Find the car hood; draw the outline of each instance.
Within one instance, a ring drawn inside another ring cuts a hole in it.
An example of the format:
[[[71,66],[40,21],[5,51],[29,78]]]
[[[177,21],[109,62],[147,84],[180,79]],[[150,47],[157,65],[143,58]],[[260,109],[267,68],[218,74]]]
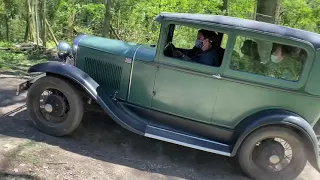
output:
[[[79,47],[86,47],[92,49],[101,51],[112,54],[130,58],[133,58],[135,52],[140,45],[135,43],[121,41],[121,40],[110,39],[101,37],[91,36],[86,36],[81,39],[79,43]],[[155,59],[156,53],[156,47],[152,47],[147,45],[142,45],[138,50],[135,57],[136,59],[146,61],[152,61]]]

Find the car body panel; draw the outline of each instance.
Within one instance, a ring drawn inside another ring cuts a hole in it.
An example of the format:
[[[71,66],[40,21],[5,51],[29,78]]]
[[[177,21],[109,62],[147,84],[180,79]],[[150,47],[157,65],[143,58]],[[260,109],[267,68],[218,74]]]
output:
[[[118,56],[125,57],[133,58],[135,51],[139,46],[139,44],[134,43],[130,42],[126,42],[119,40],[102,38],[102,37],[91,36],[87,36],[83,38],[82,38],[80,42],[79,43],[79,47],[85,47],[99,51],[111,54]],[[143,45],[136,53],[136,58],[143,61],[153,61],[155,57],[156,53],[156,47],[152,47],[145,45]]]
[[[246,83],[232,79],[222,77],[223,79],[221,83],[220,88],[219,95],[216,101],[217,104],[214,109],[213,117],[215,124],[221,125],[225,126],[229,128],[233,128],[245,118],[249,115],[264,109],[277,108],[288,110],[295,112],[306,119],[308,123],[313,124],[319,120],[320,116],[320,111],[317,110],[320,109],[320,101],[319,97],[312,96],[304,93],[287,90],[272,88],[264,86],[259,86],[255,84],[250,83]],[[229,110],[227,114],[225,110]]]
[[[305,88],[305,91],[308,93],[318,96],[320,95],[320,83],[319,79],[320,75],[319,68],[318,68],[320,65],[320,47],[316,52],[316,57],[314,63],[310,72],[310,73],[307,84]]]
[[[152,100],[154,91],[154,84],[155,76],[157,69],[157,67],[155,63],[147,63],[144,61],[136,60],[133,67],[132,81],[130,89],[130,93],[128,98],[128,102],[136,104],[140,106],[147,107],[151,107]]]
[[[152,108],[158,110],[184,117],[192,119],[206,123],[211,123],[211,118],[218,93],[220,84],[220,80],[213,78],[210,76],[205,76],[194,73],[186,72],[163,66],[162,65],[156,73],[155,88],[155,94],[152,101]]]

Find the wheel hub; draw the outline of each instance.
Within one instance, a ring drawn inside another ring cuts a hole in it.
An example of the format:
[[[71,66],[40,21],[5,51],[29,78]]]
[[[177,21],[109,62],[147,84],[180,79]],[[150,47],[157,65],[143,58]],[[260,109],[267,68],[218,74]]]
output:
[[[45,106],[44,108],[46,112],[53,116],[59,117],[63,115],[65,115],[64,114],[66,110],[66,103],[63,97],[60,96],[56,94],[51,94],[53,95],[49,95],[45,102]]]
[[[53,109],[52,105],[50,104],[46,104],[44,108],[47,113],[52,113]]]
[[[259,163],[258,164],[264,168],[265,168],[269,169],[271,165],[273,167],[281,163],[283,160],[285,156],[285,150],[281,143],[277,141],[273,140],[268,140],[261,142],[261,143],[256,149],[256,157]]]
[[[269,159],[270,163],[275,164],[279,164],[280,160],[280,157],[276,155],[272,155]]]

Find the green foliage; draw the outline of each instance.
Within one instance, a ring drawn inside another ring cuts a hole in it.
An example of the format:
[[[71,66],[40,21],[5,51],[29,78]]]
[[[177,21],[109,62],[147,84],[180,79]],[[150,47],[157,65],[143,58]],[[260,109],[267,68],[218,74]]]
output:
[[[283,0],[282,9],[281,24],[283,25],[301,29],[303,29],[311,31],[320,33],[319,28],[320,18],[319,20],[320,10],[320,0],[307,1],[305,0]]]

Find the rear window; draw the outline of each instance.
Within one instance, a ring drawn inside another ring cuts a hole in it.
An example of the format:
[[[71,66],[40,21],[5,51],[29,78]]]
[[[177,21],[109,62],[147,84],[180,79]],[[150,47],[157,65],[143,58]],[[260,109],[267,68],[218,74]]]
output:
[[[234,49],[230,66],[231,69],[235,70],[259,75],[264,76],[291,81],[298,81],[300,77],[307,58],[307,53],[304,49],[297,47],[289,45],[281,44],[273,42],[249,38],[239,36],[237,37]]]

